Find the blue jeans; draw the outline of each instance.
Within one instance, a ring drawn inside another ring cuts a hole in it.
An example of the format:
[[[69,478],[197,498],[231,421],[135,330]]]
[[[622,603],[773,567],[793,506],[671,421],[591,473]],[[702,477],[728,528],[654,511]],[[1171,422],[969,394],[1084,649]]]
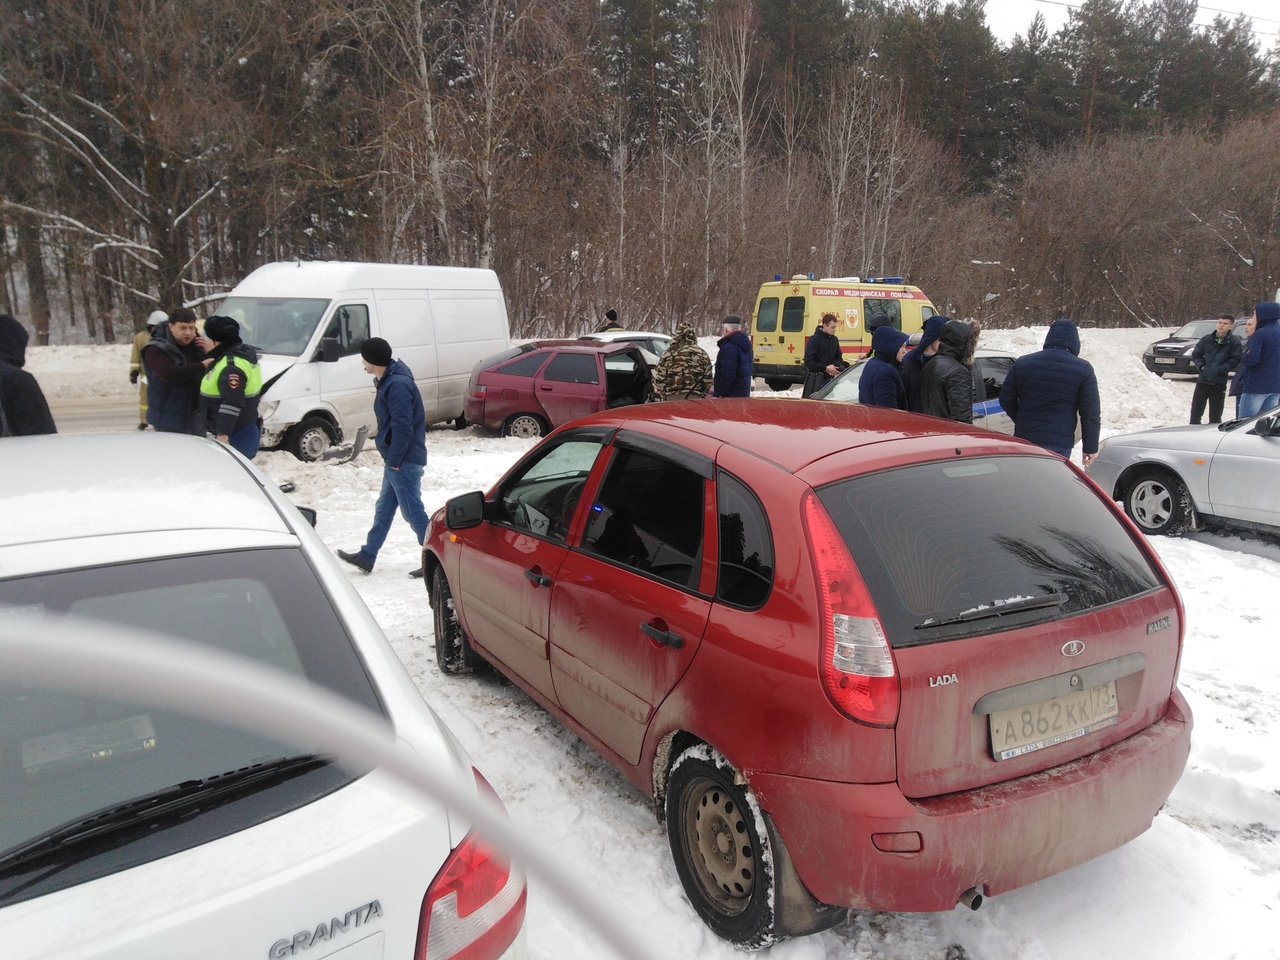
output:
[[[256,421],[238,426],[228,437],[228,444],[249,460],[253,460],[259,449],[261,437],[261,431]]]
[[[1280,393],[1263,394],[1259,393],[1244,393],[1240,397],[1237,412],[1239,419],[1246,419],[1254,416],[1265,410],[1268,410],[1280,404]]]
[[[398,508],[405,521],[413,528],[419,545],[425,538],[428,520],[421,498],[421,484],[426,465],[405,463],[397,471],[385,465],[382,487],[376,504],[374,521],[360,554],[372,564],[387,536]]]

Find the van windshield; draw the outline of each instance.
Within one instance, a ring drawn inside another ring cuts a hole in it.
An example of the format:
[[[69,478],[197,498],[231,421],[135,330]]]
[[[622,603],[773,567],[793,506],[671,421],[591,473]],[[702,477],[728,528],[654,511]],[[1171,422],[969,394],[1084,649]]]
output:
[[[236,319],[241,327],[241,339],[256,348],[260,354],[272,354],[299,358],[307,346],[330,302],[326,299],[248,297],[228,297],[217,310],[218,314]]]

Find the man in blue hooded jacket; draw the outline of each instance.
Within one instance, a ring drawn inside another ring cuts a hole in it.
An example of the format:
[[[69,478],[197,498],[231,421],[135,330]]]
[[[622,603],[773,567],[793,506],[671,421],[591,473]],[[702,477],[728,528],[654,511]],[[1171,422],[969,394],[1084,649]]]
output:
[[[1238,406],[1238,418],[1249,418],[1280,404],[1280,318],[1280,302],[1264,301],[1256,304],[1253,318],[1256,325],[1242,358],[1238,376],[1243,374],[1245,378]]]
[[[899,371],[908,343],[908,335],[888,325],[882,325],[874,331],[872,341],[873,353],[860,374],[858,402],[864,404],[906,410],[906,396],[902,378]]]
[[[1091,364],[1079,357],[1080,341],[1075,324],[1070,319],[1058,319],[1051,324],[1042,350],[1016,359],[999,393],[1000,404],[1015,425],[1014,437],[1026,439],[1066,458],[1070,457],[1074,445],[1077,420],[1081,426],[1084,465],[1091,464],[1098,449],[1101,416],[1097,379]]]
[[[384,477],[375,509],[375,519],[364,544],[358,552],[336,551],[340,559],[366,572],[371,572],[398,509],[413,530],[420,545],[425,538],[428,520],[421,498],[421,484],[427,461],[425,414],[420,392],[409,368],[401,361],[393,359],[391,347],[385,339],[373,336],[360,345],[364,369],[373,375],[376,388],[374,408],[377,423],[376,446],[384,460]],[[420,567],[410,572],[411,577],[423,576]]]

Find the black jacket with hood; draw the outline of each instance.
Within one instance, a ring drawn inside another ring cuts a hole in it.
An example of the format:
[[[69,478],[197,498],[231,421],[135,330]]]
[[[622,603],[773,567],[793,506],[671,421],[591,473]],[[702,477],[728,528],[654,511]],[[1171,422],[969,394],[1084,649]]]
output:
[[[920,399],[922,413],[965,423],[972,423],[972,411],[976,396],[971,366],[964,363],[964,358],[971,355],[970,344],[974,330],[968,322],[951,318],[943,326],[939,336],[940,345],[936,357],[924,367],[921,377]]]
[[[1018,358],[1004,381],[999,396],[1001,406],[1015,425],[1015,436],[1037,444],[1068,458],[1074,445],[1077,418],[1081,428],[1084,454],[1092,454],[1098,451],[1100,427],[1100,401],[1096,376],[1090,363],[1078,357],[1080,343],[1076,325],[1070,319],[1059,319],[1052,322],[1044,342],[1044,349]]]
[[[0,314],[0,404],[3,408],[3,424],[0,428],[0,435],[32,435],[57,433],[56,426],[40,386],[31,374],[22,369],[25,363],[25,352],[29,337],[28,332],[16,319],[7,314]]]

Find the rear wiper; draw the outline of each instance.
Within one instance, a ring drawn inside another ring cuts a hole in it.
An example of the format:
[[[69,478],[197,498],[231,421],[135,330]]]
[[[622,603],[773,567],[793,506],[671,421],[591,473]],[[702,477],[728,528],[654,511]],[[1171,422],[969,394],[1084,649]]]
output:
[[[1014,613],[1060,606],[1068,600],[1067,594],[1054,593],[1037,597],[1024,597],[1005,600],[994,600],[986,604],[964,610],[954,615],[943,618],[928,618],[915,626],[916,630],[927,629],[999,617]]]
[[[0,878],[23,873],[40,861],[40,867],[61,861],[62,856],[80,857],[84,846],[97,840],[116,839],[133,831],[148,832],[155,827],[185,820],[213,808],[328,764],[329,758],[308,754],[257,763],[236,770],[202,779],[190,780],[104,808],[62,824],[0,854]]]

